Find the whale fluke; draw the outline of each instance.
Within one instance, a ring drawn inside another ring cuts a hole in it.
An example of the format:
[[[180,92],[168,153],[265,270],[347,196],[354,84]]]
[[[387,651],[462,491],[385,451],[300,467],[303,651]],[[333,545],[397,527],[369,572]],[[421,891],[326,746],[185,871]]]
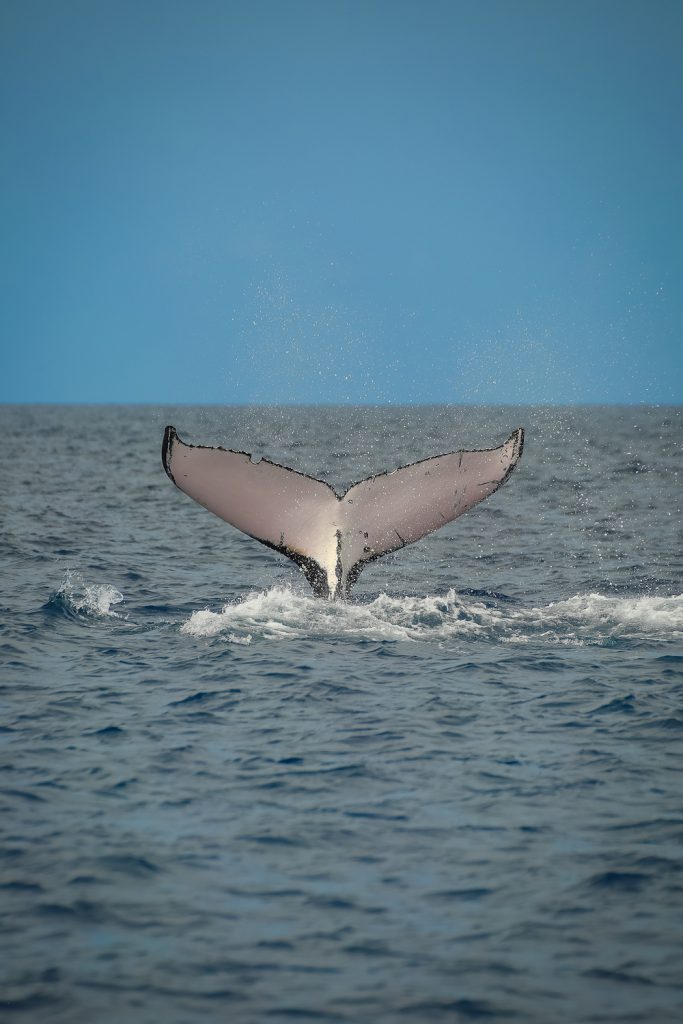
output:
[[[295,560],[318,597],[345,598],[367,562],[414,542],[455,519],[498,489],[509,477],[523,453],[524,431],[518,427],[501,446],[490,450],[459,451],[434,457],[355,483],[340,497],[329,484],[263,458],[256,463],[248,453],[184,443],[173,426],[166,426],[161,457],[167,474],[177,487],[212,512],[251,537]]]

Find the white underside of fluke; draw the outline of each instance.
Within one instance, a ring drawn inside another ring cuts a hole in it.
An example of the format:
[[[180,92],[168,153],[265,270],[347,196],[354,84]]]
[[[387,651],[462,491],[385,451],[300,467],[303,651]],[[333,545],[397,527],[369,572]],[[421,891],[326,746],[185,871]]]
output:
[[[429,458],[389,473],[378,474],[351,486],[341,497],[326,483],[264,459],[254,463],[249,454],[216,447],[194,446],[181,441],[172,425],[166,427],[161,458],[168,475],[181,490],[222,519],[296,562],[317,594],[332,598],[345,597],[366,563],[411,543],[451,521],[497,490],[512,472],[522,453],[524,432],[520,427],[499,448],[477,451],[459,451]]]

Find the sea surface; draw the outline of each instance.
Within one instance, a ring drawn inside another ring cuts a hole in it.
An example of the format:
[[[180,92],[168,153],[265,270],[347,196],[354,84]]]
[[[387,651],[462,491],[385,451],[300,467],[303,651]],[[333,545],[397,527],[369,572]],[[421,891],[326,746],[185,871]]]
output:
[[[678,1022],[683,1020],[683,610],[681,484],[683,413],[681,407],[467,408],[200,408],[0,406],[0,558],[0,1018],[8,1024],[214,1024],[505,1022]],[[347,604],[318,601],[294,565],[215,518],[173,487],[161,467],[160,446],[165,423],[174,424],[183,439],[252,451],[344,487],[367,475],[445,451],[500,444],[518,424],[527,430],[523,459],[504,487],[470,513],[419,543],[368,566]]]

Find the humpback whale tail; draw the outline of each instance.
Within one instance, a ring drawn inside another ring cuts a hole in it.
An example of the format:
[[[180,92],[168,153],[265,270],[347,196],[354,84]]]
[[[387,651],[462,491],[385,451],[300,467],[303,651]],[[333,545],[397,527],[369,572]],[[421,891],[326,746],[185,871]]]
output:
[[[263,458],[255,464],[249,454],[217,447],[196,446],[182,442],[173,426],[166,426],[161,457],[167,474],[177,487],[212,512],[245,533],[296,561],[318,597],[345,598],[367,562],[414,542],[456,518],[493,493],[508,479],[523,452],[524,430],[518,427],[501,446],[490,450],[459,451],[430,458],[356,483],[340,497],[329,484]]]

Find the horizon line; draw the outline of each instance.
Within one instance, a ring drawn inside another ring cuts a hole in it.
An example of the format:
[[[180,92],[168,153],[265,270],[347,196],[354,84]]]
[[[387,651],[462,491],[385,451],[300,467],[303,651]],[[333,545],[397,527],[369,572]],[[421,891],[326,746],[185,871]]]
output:
[[[105,401],[31,400],[9,401],[0,400],[0,407],[129,407],[156,408],[172,406],[182,408],[399,408],[434,408],[438,407],[469,408],[575,408],[598,407],[631,408],[643,407],[666,408],[677,408],[682,406],[683,402],[673,401],[583,401],[565,402],[561,401],[521,402],[478,402],[456,401],[413,402],[407,401],[361,402],[212,402],[164,401],[127,401],[123,400]]]

